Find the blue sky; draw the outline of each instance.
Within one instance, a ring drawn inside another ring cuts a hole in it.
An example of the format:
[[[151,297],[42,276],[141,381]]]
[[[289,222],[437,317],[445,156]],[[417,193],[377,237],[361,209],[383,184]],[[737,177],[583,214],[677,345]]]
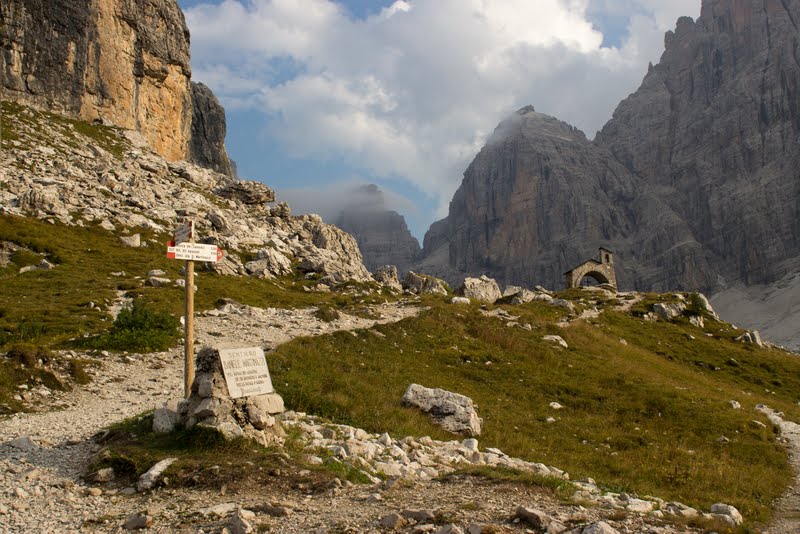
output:
[[[405,215],[414,234],[421,239],[431,222],[446,215],[448,204],[466,168],[498,122],[514,110],[528,104],[582,128],[590,138],[611,115],[616,104],[639,85],[650,61],[655,63],[663,50],[663,35],[681,15],[699,16],[700,0],[345,0],[179,0],[192,34],[193,78],[210,86],[226,108],[228,121],[227,147],[243,178],[261,180],[275,189],[297,212],[315,211],[330,219],[345,204],[355,184],[376,183],[386,192],[389,206]]]

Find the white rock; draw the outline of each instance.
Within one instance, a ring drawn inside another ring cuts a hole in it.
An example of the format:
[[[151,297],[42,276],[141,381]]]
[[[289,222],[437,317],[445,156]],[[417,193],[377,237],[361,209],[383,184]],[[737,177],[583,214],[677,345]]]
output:
[[[734,522],[737,526],[743,523],[743,518],[740,512],[733,506],[721,503],[716,503],[711,506],[710,510],[712,514],[716,514],[728,516],[732,518]]]
[[[458,291],[459,294],[466,298],[488,303],[493,305],[502,295],[498,285],[495,280],[484,275],[479,278],[466,278]]]
[[[120,241],[127,246],[137,248],[141,247],[141,235],[137,233],[129,236],[120,236]]]
[[[582,530],[582,534],[619,534],[619,532],[604,521],[601,521],[590,525],[586,527]]]
[[[427,388],[417,384],[411,384],[407,389],[402,399],[402,405],[416,407],[431,415],[434,421],[450,433],[465,433],[476,437],[481,434],[482,420],[478,416],[472,401],[469,397],[437,388]]]
[[[471,304],[471,300],[469,298],[456,296],[451,299],[451,303],[454,304],[465,305],[469,305]]]
[[[167,458],[155,464],[145,473],[139,479],[137,486],[138,491],[146,491],[151,489],[155,483],[161,476],[165,470],[177,460],[177,458]]]
[[[561,346],[566,349],[568,346],[567,342],[560,336],[556,335],[545,335],[542,339],[549,342],[555,343]]]
[[[730,400],[729,403],[729,404],[732,409],[737,409],[735,410],[741,409],[741,405],[738,401],[734,400]]]
[[[467,450],[478,452],[479,448],[478,440],[474,438],[468,438],[463,441],[462,444]]]
[[[550,408],[551,408],[555,410],[559,410],[563,408],[564,407],[557,402],[552,402],[549,404]]]

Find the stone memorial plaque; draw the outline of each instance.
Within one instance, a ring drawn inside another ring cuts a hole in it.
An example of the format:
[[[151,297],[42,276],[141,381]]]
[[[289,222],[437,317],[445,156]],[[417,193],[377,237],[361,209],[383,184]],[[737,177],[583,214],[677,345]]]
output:
[[[237,398],[272,393],[273,389],[264,353],[262,347],[252,347],[248,348],[237,348],[219,349],[219,354],[224,376],[228,389],[231,398]]]

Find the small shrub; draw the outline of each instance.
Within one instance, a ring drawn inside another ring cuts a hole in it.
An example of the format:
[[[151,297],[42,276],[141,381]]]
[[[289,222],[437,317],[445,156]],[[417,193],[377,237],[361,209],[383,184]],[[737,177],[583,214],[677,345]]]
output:
[[[179,336],[179,321],[173,316],[166,313],[154,311],[146,307],[138,300],[131,306],[122,310],[114,322],[110,331],[85,341],[83,345],[90,348],[123,351],[150,352],[166,350],[173,346]]]
[[[90,383],[92,380],[91,376],[85,371],[88,364],[87,360],[80,360],[76,359],[69,362],[69,373],[72,378],[77,384],[84,385]]]
[[[332,322],[339,319],[341,315],[339,311],[328,306],[319,306],[313,315],[320,320],[326,322]]]
[[[47,364],[52,361],[52,354],[45,349],[27,344],[18,344],[11,347],[8,351],[6,357],[27,368],[34,368],[40,363]]]

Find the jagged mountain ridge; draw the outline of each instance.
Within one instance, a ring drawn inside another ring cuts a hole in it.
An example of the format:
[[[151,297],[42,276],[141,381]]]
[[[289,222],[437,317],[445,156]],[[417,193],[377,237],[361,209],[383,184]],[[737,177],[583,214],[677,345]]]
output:
[[[454,196],[448,217],[432,226],[425,238],[423,265],[436,268],[451,279],[486,272],[508,283],[562,285],[561,273],[594,254],[599,245],[616,251],[623,287],[651,290],[694,289],[712,291],[733,280],[767,283],[782,277],[800,254],[800,232],[797,213],[800,115],[798,95],[799,75],[796,22],[800,18],[800,2],[705,0],[699,21],[681,17],[675,32],[668,32],[660,64],[650,69],[640,89],[622,103],[594,143],[578,135],[568,135],[568,125],[560,136],[552,136],[551,121],[521,110],[524,127],[512,132],[500,145],[490,140],[465,173],[463,184]],[[615,179],[608,181],[610,168]]]
[[[658,266],[658,255],[665,249],[671,249],[675,255],[688,255],[696,262],[701,262],[686,225],[649,187],[645,187],[605,149],[588,141],[582,132],[559,120],[537,112],[529,105],[501,123],[465,173],[464,181],[451,202],[449,217],[433,226],[426,236],[424,246],[425,254],[447,247],[451,270],[441,269],[436,272],[455,282],[464,273],[477,274],[485,271],[507,283],[543,283],[551,287],[559,287],[567,266],[581,262],[599,246],[612,247],[622,260],[619,275],[623,284],[669,288],[672,282]],[[646,216],[653,211],[662,214],[657,222]],[[704,266],[693,268],[693,273],[701,278]]]
[[[740,281],[747,285],[775,282],[796,266],[800,248],[800,53],[797,36],[800,17],[800,0],[757,1],[705,0],[697,22],[685,16],[666,37],[666,49],[659,64],[649,71],[640,89],[622,102],[595,140],[646,182],[659,188],[661,198],[687,222],[719,280],[717,287]]]

